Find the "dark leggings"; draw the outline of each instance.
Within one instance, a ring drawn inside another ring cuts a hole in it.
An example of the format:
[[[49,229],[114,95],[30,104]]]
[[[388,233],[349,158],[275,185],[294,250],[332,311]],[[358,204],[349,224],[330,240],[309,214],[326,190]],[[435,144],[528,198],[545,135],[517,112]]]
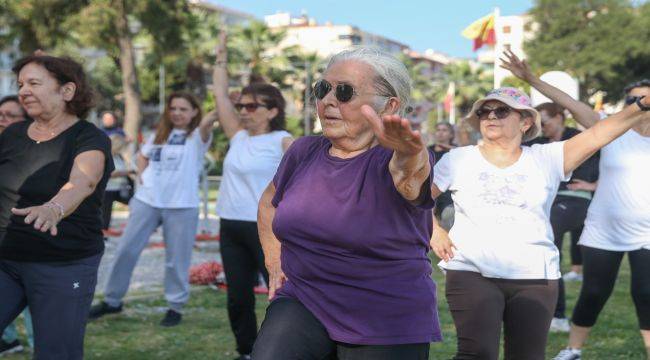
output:
[[[572,322],[576,325],[584,327],[591,327],[596,323],[598,316],[611,294],[614,287],[621,261],[625,252],[611,251],[583,246],[583,282],[579,298],[573,313]],[[650,249],[641,249],[628,252],[628,257],[631,273],[631,294],[635,306],[640,328],[644,330],[650,330]]]
[[[555,244],[559,250],[561,255],[562,251],[563,237],[566,232],[572,232],[572,237],[574,231],[581,230],[583,227],[590,201],[586,199],[575,197],[558,195],[555,200],[552,206],[550,220],[553,229]],[[554,317],[559,318],[565,318],[566,306],[566,301],[564,283],[560,277],[558,296],[554,313]],[[572,259],[575,256],[572,243]]]
[[[355,345],[339,343],[331,340],[324,326],[310,311],[297,300],[286,297],[278,297],[269,306],[253,349],[252,360],[364,360],[423,360],[428,359],[429,349],[429,343],[393,345]]]
[[[570,234],[571,244],[570,251],[571,261],[571,265],[582,265],[582,252],[581,254],[582,245],[578,245],[578,243],[584,228],[584,225],[579,228],[571,231]]]
[[[457,332],[457,353],[453,359],[460,360],[471,359],[498,360],[501,329],[503,323],[505,359],[525,359],[529,360],[544,359],[547,336],[557,296],[557,280],[515,280],[487,278],[476,272],[448,270],[446,277],[446,296]]]
[[[258,281],[260,271],[268,285],[268,273],[264,264],[264,257],[259,238],[256,222],[221,219],[220,224],[220,242],[222,259],[228,288],[227,295],[227,307],[231,328],[235,336],[237,347],[237,351],[241,354],[250,354],[257,335],[257,321],[255,313],[255,303],[254,288]]]

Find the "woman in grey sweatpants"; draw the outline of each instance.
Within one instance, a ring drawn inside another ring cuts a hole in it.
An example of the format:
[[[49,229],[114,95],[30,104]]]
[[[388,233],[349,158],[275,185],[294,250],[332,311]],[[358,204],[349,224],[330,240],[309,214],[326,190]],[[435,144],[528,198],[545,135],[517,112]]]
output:
[[[111,313],[122,311],[122,300],[128,289],[133,270],[141,253],[147,244],[151,235],[158,226],[162,225],[166,253],[164,287],[169,309],[161,322],[161,326],[174,326],[180,322],[182,309],[189,298],[189,269],[198,220],[198,183],[203,164],[203,157],[210,144],[214,115],[209,113],[202,121],[199,103],[193,96],[185,93],[173,93],[168,99],[166,108],[156,133],[148,139],[138,155],[138,171],[140,175],[140,185],[129,205],[130,214],[123,236],[118,240],[119,244],[105,288],[105,300],[92,308],[89,317],[93,319]]]

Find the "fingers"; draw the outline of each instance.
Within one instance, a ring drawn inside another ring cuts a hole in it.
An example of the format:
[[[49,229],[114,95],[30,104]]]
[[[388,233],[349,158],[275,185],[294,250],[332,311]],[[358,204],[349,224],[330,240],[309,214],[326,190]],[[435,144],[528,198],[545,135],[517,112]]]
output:
[[[271,300],[275,297],[277,290],[278,290],[283,286],[287,279],[285,275],[282,271],[276,272],[275,271],[269,274],[269,288],[268,299]]]
[[[24,216],[29,214],[31,210],[31,208],[17,209],[19,208],[12,208],[11,211],[14,215]]]
[[[58,234],[58,230],[56,225],[55,225],[50,228],[50,233],[52,236],[56,236]]]

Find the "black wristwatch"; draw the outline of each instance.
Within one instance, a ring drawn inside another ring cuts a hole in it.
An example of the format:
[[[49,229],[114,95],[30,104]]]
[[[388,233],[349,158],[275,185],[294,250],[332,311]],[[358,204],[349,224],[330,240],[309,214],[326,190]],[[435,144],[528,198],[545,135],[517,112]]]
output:
[[[642,96],[637,98],[636,103],[642,111],[650,111],[650,106],[646,106],[640,101],[646,96]]]

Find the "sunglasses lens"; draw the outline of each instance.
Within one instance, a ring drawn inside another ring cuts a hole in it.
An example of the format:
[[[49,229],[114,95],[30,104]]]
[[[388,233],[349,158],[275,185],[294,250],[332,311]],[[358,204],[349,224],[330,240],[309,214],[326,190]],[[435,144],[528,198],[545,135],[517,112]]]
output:
[[[339,84],[336,88],[336,96],[337,100],[344,103],[350,101],[354,93],[354,90],[352,86],[348,84]]]
[[[320,80],[315,83],[313,91],[316,98],[320,100],[322,100],[331,90],[331,84],[324,80]]]
[[[500,107],[495,110],[495,116],[499,119],[503,119],[507,117],[510,114],[511,110],[509,107]]]

